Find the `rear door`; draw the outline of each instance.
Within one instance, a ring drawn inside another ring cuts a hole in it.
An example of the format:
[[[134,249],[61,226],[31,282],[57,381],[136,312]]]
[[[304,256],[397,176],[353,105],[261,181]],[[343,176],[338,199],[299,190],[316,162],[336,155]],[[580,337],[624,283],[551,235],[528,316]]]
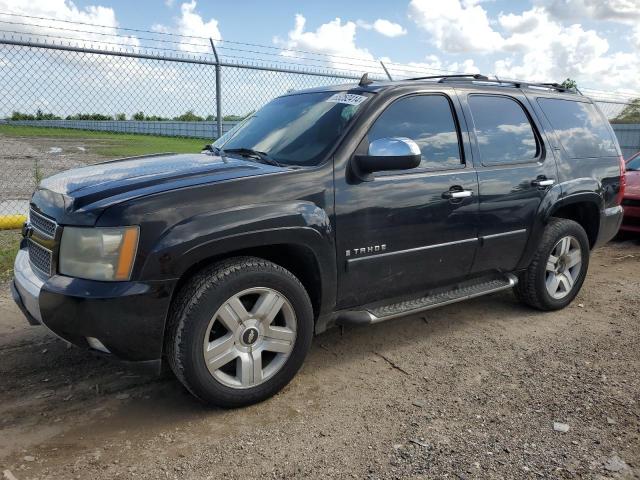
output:
[[[479,250],[472,269],[474,273],[497,269],[505,271],[514,270],[523,253],[541,201],[557,181],[557,169],[553,152],[547,151],[537,120],[527,111],[528,99],[518,90],[514,89],[505,95],[502,88],[499,93],[495,91],[481,92],[470,90],[460,92],[464,111],[473,139],[474,161],[478,172],[479,186]]]
[[[372,181],[362,181],[347,175],[348,167],[336,171],[335,196],[337,253],[338,265],[342,265],[338,287],[339,306],[344,308],[410,294],[466,277],[471,267],[477,246],[477,178],[472,163],[466,160],[459,119],[460,110],[453,92],[449,91],[412,94],[391,100],[373,115],[376,119],[364,133],[354,154],[367,152],[370,141],[387,137],[406,137],[415,141],[421,149],[422,161],[417,169],[376,173]]]

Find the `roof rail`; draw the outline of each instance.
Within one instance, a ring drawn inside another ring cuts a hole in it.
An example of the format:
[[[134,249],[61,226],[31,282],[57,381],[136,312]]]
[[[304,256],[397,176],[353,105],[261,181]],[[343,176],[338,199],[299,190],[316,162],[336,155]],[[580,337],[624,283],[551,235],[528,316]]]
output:
[[[503,86],[512,86],[516,88],[524,88],[529,87],[550,89],[560,92],[566,92],[570,93],[581,94],[580,90],[567,88],[557,83],[544,83],[530,82],[515,80],[502,80],[495,77],[495,79],[491,79],[484,75],[478,74],[454,74],[450,75],[438,75],[412,78],[406,79],[409,81],[433,79],[439,79],[437,83],[443,83],[450,80],[461,81],[491,83]]]
[[[479,74],[452,74],[450,75],[439,75],[418,77],[406,79],[410,81],[430,79],[442,79],[438,82],[443,82],[450,78],[457,79],[463,79],[467,78],[471,80],[480,80],[485,81],[490,80],[486,76]]]

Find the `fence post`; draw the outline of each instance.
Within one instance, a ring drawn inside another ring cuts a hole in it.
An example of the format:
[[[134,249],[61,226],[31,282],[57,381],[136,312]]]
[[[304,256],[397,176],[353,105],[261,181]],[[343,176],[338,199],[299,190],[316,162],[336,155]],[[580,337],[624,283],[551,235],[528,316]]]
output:
[[[216,112],[217,134],[217,138],[220,138],[222,135],[222,109],[221,86],[221,68],[219,59],[218,54],[214,42],[212,38],[210,38],[210,43],[215,57],[216,63],[215,67],[216,85]]]

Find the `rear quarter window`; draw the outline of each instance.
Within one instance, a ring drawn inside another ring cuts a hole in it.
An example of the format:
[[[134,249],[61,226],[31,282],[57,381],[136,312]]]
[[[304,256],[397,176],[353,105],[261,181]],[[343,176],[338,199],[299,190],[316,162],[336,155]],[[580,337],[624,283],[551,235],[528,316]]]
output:
[[[615,141],[605,120],[593,104],[589,103],[562,99],[538,98],[537,102],[552,126],[563,148],[570,158],[582,158],[612,156],[617,156]]]

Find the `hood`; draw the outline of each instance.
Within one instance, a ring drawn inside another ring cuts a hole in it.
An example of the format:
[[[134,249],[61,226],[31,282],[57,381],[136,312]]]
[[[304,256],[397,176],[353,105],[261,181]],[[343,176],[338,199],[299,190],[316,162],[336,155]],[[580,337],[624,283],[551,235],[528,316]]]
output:
[[[159,154],[153,155],[127,158],[74,169],[59,173],[43,180],[34,194],[32,203],[36,209],[61,221],[65,214],[82,211],[101,210],[116,203],[137,197],[174,189],[282,171],[283,168],[240,159],[203,154]]]

